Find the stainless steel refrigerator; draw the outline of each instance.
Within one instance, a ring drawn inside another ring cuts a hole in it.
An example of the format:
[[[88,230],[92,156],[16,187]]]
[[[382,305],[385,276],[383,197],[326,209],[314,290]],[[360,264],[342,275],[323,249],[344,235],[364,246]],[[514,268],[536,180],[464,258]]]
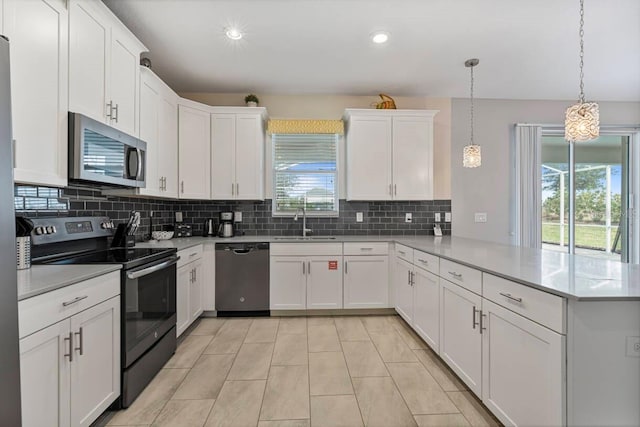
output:
[[[17,280],[15,226],[11,114],[9,42],[5,37],[0,35],[0,421],[1,426],[19,427],[21,423],[19,346],[18,326]]]

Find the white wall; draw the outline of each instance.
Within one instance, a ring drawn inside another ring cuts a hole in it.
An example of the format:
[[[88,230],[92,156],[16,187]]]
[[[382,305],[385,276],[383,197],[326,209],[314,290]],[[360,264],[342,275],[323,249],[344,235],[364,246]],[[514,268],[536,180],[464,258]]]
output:
[[[371,108],[371,103],[380,101],[378,97],[370,96],[319,95],[258,95],[261,107],[266,107],[270,118],[281,119],[341,119],[345,108]],[[451,174],[450,169],[451,161],[450,157],[451,149],[451,98],[401,97],[394,97],[397,107],[401,109],[421,109],[440,110],[434,120],[434,199],[451,199]],[[181,93],[180,96],[213,106],[243,106],[245,94],[231,93]],[[266,197],[270,198],[272,193],[271,178],[271,145],[269,137],[267,141],[266,172]],[[344,144],[342,142],[340,156],[340,197],[344,198],[345,193],[344,161]]]
[[[451,164],[451,182],[453,235],[510,244],[510,188],[512,161],[511,152],[513,125],[517,123],[564,124],[564,111],[573,101],[475,100],[475,141],[482,146],[482,166],[474,169],[462,168],[462,149],[468,143],[470,134],[468,99],[452,99]],[[600,116],[601,124],[609,125],[620,124],[640,124],[640,103],[610,102],[600,102]],[[474,212],[487,212],[487,223],[474,223]]]

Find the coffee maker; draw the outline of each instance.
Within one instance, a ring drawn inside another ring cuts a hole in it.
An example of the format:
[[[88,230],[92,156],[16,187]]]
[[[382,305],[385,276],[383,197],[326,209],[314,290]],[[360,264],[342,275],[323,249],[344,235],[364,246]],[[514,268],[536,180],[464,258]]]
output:
[[[220,215],[218,234],[219,237],[228,238],[234,236],[234,223],[233,225],[234,216],[233,212],[221,212]]]

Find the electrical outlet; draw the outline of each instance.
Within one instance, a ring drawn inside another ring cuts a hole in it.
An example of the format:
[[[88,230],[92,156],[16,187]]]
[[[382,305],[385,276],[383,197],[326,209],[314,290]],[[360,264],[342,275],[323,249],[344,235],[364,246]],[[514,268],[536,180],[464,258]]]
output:
[[[183,220],[183,216],[182,212],[175,212],[175,220],[177,223],[181,223]]]
[[[405,216],[405,222],[408,223],[412,223],[412,213],[406,213]]]
[[[242,213],[241,211],[238,211],[234,212],[234,222],[238,223],[241,222],[242,222]]]
[[[441,220],[441,216],[440,212],[436,212],[435,215],[435,222],[440,222]]]
[[[474,221],[477,223],[486,223],[487,221],[487,213],[482,212],[478,212],[474,214]]]
[[[363,213],[361,212],[357,212],[356,215],[356,222],[363,222]]]
[[[629,357],[640,357],[640,337],[628,336],[626,338],[626,356]]]
[[[452,221],[451,212],[445,212],[445,222],[450,223]]]

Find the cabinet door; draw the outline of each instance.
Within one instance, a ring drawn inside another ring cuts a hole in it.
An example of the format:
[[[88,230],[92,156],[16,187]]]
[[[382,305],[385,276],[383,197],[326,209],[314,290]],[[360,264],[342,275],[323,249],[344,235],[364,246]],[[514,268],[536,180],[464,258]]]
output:
[[[190,294],[191,283],[193,279],[193,271],[191,263],[177,269],[176,295],[177,335],[178,337],[187,329],[190,324]]]
[[[235,151],[236,129],[236,114],[223,114],[213,113],[211,117],[211,191],[213,199],[229,200],[235,197],[236,190],[235,183]]]
[[[11,76],[13,137],[15,141],[15,180],[19,182],[55,186],[67,186],[67,159],[68,73],[68,14],[64,0],[7,0],[5,4],[5,32],[11,42]]]
[[[306,280],[307,258],[301,257],[272,256],[270,259],[270,310],[304,310],[306,307]]]
[[[565,337],[521,316],[483,299],[483,343],[483,362],[482,399],[485,405],[506,425],[520,425],[551,426],[564,424],[564,384],[565,372],[563,366],[565,354]]]
[[[147,143],[146,158],[146,171],[145,175],[146,185],[144,189],[140,189],[140,194],[153,195],[160,195],[163,184],[160,180],[160,175],[158,171],[159,158],[160,152],[159,129],[160,89],[157,80],[150,70],[143,69],[140,78],[140,111],[139,115],[140,119],[139,133],[140,139]]]
[[[184,105],[179,105],[179,118],[178,122],[179,132],[179,175],[180,179],[179,188],[179,197],[185,199],[209,199],[210,195],[210,114],[206,111],[200,110]]]
[[[110,42],[110,27],[105,17],[94,2],[86,0],[71,0],[69,6],[69,111],[81,113],[99,121],[106,121],[107,105],[106,93],[108,84],[107,71],[108,46]]]
[[[111,405],[120,394],[120,297],[116,296],[76,315],[71,318],[71,331],[73,335],[73,361],[71,365],[71,426],[88,427]]]
[[[344,308],[388,308],[389,285],[388,256],[344,256]]]
[[[343,307],[343,287],[342,256],[314,256],[308,258],[307,267],[307,309],[339,309]]]
[[[411,279],[411,275],[413,270],[413,265],[402,259],[396,257],[394,286],[395,288],[395,309],[405,320],[409,325],[413,324],[413,287]]]
[[[165,86],[161,91],[161,95],[159,111],[159,135],[158,137],[160,149],[158,155],[158,175],[164,179],[164,189],[161,194],[165,197],[178,198],[178,111],[177,96],[169,87]]]
[[[215,278],[216,274],[215,265],[215,244],[205,244],[203,254],[203,264],[202,275],[198,277],[202,284],[203,305],[203,311],[215,311]]]
[[[110,51],[110,64],[109,75],[110,79],[109,96],[113,108],[109,124],[131,135],[137,135],[136,110],[136,102],[137,84],[139,76],[139,63],[140,51],[133,44],[123,31],[115,26],[112,29]]]
[[[190,264],[193,271],[193,279],[190,286],[189,296],[190,324],[202,315],[203,311],[203,265],[201,259]]]
[[[416,331],[431,347],[435,352],[439,352],[440,316],[440,281],[439,277],[420,268],[414,268],[414,321],[413,326]]]
[[[393,174],[394,200],[428,200],[433,198],[433,164],[432,119],[421,117],[393,117]]]
[[[262,119],[260,115],[245,115],[239,114],[236,119],[235,140],[235,168],[236,198],[244,200],[260,200],[264,198],[264,185],[263,181],[264,171],[264,132],[262,124]]]
[[[70,340],[70,321],[66,319],[26,337],[20,340],[20,379],[22,415],[22,427],[71,427],[70,410],[70,368],[71,362],[69,358],[72,344]]]
[[[346,144],[347,148],[347,165],[346,169],[347,199],[352,200],[392,200],[391,192],[392,178],[391,117],[370,117],[354,117],[350,118]]]
[[[442,291],[440,323],[441,323],[440,340],[440,356],[477,396],[481,396],[482,362],[482,337],[480,333],[479,320],[481,305],[481,297],[459,286],[441,279]]]

